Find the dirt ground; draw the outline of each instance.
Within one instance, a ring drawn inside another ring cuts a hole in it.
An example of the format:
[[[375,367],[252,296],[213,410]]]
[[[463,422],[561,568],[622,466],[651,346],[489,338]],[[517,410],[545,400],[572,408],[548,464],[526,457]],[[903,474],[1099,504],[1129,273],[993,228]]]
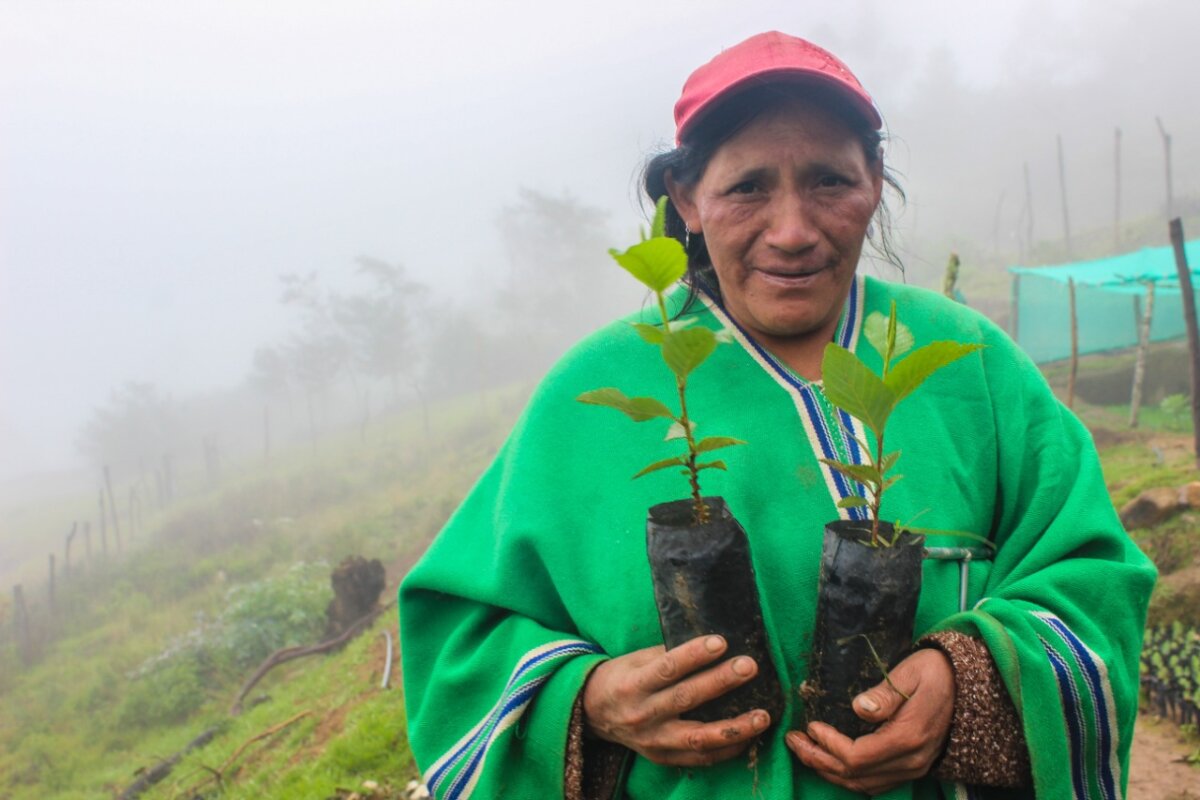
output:
[[[1131,755],[1128,794],[1128,800],[1200,800],[1200,768],[1182,761],[1195,746],[1183,741],[1178,727],[1171,723],[1145,714],[1140,714],[1137,721]]]

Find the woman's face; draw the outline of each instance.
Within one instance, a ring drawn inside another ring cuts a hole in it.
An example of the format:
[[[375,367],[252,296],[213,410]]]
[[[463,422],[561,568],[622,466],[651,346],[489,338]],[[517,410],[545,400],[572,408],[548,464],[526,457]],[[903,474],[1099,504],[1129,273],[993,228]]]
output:
[[[880,161],[869,165],[859,139],[839,118],[815,104],[795,98],[760,115],[717,149],[696,185],[685,186],[667,180],[672,200],[693,234],[703,233],[727,311],[753,336],[764,344],[797,344],[796,340],[830,341],[856,269],[866,231],[881,196],[882,178]]]

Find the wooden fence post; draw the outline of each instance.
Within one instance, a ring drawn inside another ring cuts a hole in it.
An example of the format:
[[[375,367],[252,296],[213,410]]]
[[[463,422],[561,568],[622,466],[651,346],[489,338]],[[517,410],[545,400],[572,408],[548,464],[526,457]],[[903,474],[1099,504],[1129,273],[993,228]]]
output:
[[[1121,239],[1120,232],[1121,181],[1121,168],[1120,164],[1121,150],[1121,141],[1122,133],[1120,127],[1116,127],[1114,141],[1114,219],[1113,227],[1114,233],[1114,253],[1119,252]]]
[[[1192,415],[1196,464],[1200,469],[1200,331],[1197,324],[1197,315],[1194,290],[1184,247],[1184,236],[1181,219],[1175,218],[1169,222],[1170,239],[1174,250],[1175,260],[1182,296],[1189,343],[1190,359]]]
[[[1034,214],[1032,202],[1032,194],[1030,176],[1028,162],[1024,162],[1023,166],[1025,193],[1025,199],[1028,216],[1026,222],[1026,236],[1028,251],[1031,255],[1034,247]]]
[[[1171,153],[1171,136],[1168,134],[1163,125],[1160,117],[1156,116],[1156,122],[1163,142],[1165,163],[1166,187],[1166,210],[1168,219],[1173,218],[1173,195],[1172,176]]]
[[[90,571],[93,556],[90,521],[85,521],[83,527],[85,546],[86,562]]]
[[[1146,281],[1146,298],[1145,309],[1140,322],[1139,342],[1136,356],[1131,399],[1130,419],[1129,423],[1131,428],[1137,428],[1142,397],[1145,371],[1145,365],[1149,344],[1155,294],[1155,284],[1151,281]]]
[[[1068,261],[1072,259],[1072,248],[1069,221],[1067,191],[1065,173],[1065,167],[1061,134],[1057,134],[1057,149],[1060,187],[1062,202],[1062,208],[1066,253]]]
[[[99,516],[100,528],[101,548],[102,556],[107,560],[108,554],[107,527],[107,514],[104,489],[102,487],[99,491]]]
[[[48,557],[49,568],[48,593],[49,608],[51,612],[56,611],[56,579],[55,556],[51,553]]]
[[[64,557],[63,572],[64,578],[68,578],[71,573],[71,550],[72,544],[78,532],[78,521],[73,521],[71,529],[65,540]]]
[[[27,607],[25,603],[22,585],[18,584],[13,587],[14,624],[19,653],[23,662],[27,665],[32,661],[32,655],[29,624]]]
[[[145,532],[140,530],[140,499],[135,486],[131,486],[128,501],[128,526],[129,540],[132,545],[136,528],[141,533]]]
[[[105,465],[103,469],[105,484],[107,491],[117,549],[119,553],[122,549],[122,543],[120,530],[119,517],[112,488],[110,472],[108,465]]]

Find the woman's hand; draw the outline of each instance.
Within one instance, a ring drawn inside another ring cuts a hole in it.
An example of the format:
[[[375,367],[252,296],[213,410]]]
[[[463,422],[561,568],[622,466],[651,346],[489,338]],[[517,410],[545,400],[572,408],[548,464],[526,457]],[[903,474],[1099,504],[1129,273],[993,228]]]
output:
[[[586,725],[595,736],[624,745],[657,764],[680,766],[710,765],[741,754],[753,738],[770,724],[769,715],[763,710],[753,710],[732,719],[706,723],[679,719],[679,715],[727,692],[751,679],[758,672],[755,660],[743,655],[704,669],[727,650],[724,638],[713,635],[696,638],[667,652],[662,645],[644,649],[604,662],[594,669],[585,685],[583,701]]]
[[[907,700],[885,681],[856,697],[853,704],[856,714],[866,720],[885,723],[876,731],[853,740],[828,725],[818,722],[809,723],[807,732],[793,731],[787,735],[787,744],[800,760],[830,782],[854,791],[875,795],[925,775],[945,747],[953,713],[955,688],[954,675],[948,658],[938,650],[922,649],[907,658],[889,672],[890,681],[912,698]]]

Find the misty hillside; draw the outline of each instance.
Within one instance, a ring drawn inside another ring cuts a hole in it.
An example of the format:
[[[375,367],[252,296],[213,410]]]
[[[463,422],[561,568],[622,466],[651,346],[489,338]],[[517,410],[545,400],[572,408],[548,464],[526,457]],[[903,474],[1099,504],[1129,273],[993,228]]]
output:
[[[528,391],[519,386],[445,404],[430,416],[428,433],[419,414],[395,415],[373,422],[365,437],[354,431],[277,455],[269,464],[244,465],[218,487],[148,515],[133,545],[75,560],[72,572],[60,575],[51,604],[44,585],[28,587],[26,640],[16,640],[6,624],[0,647],[0,796],[81,798],[118,793],[135,783],[140,774],[207,732],[210,736],[145,797],[206,796],[222,785],[225,797],[326,797],[371,777],[385,787],[401,787],[415,776],[404,735],[394,596],[398,580],[432,538],[500,444]],[[343,649],[283,663],[248,694],[243,715],[228,714],[240,687],[266,657],[279,648],[312,644],[324,639],[331,570],[348,555],[380,560],[388,573],[378,616]],[[386,660],[385,631],[395,655],[387,689],[380,688]],[[239,754],[240,744],[283,725]],[[5,605],[6,623],[16,610]]]

